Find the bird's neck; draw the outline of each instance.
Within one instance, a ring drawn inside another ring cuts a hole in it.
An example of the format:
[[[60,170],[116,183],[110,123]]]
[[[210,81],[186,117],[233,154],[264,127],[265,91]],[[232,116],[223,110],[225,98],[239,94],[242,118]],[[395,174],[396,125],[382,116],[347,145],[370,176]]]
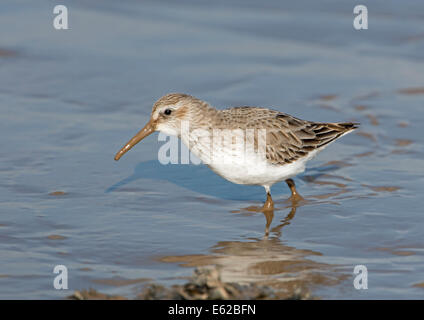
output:
[[[220,117],[220,110],[218,110],[212,106],[205,102],[201,101],[199,107],[192,111],[191,110],[190,116],[188,122],[189,122],[190,130],[200,129],[207,130],[212,130],[219,121]]]

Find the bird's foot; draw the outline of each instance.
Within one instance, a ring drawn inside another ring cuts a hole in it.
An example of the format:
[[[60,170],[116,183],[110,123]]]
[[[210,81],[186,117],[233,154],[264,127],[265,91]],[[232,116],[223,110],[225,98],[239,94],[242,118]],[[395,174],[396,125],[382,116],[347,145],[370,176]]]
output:
[[[292,194],[292,195],[287,199],[293,203],[297,203],[301,201],[305,200],[302,196],[297,193]]]
[[[286,182],[289,187],[291,191],[291,196],[288,200],[292,202],[293,204],[297,204],[299,202],[304,200],[304,198],[297,192],[295,184],[293,180],[291,179],[287,179]]]

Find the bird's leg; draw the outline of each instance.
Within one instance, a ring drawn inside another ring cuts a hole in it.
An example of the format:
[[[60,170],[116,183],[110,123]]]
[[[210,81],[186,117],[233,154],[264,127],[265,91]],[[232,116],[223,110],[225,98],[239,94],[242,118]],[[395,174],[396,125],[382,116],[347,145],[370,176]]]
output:
[[[299,195],[296,189],[296,187],[294,181],[292,179],[289,179],[285,180],[290,189],[292,194],[291,195],[290,200],[294,202],[296,202],[304,199],[303,198],[303,197]]]
[[[274,208],[274,204],[270,193],[267,193],[267,198],[265,204],[264,202],[263,210],[273,210]]]
[[[275,209],[274,208],[274,204],[271,196],[270,189],[269,187],[265,187],[266,192],[267,194],[267,198],[262,209],[262,210],[266,211]]]
[[[264,238],[267,239],[269,234],[269,228],[272,222],[274,215],[274,210],[264,210],[262,211],[265,216],[266,220],[265,233]]]

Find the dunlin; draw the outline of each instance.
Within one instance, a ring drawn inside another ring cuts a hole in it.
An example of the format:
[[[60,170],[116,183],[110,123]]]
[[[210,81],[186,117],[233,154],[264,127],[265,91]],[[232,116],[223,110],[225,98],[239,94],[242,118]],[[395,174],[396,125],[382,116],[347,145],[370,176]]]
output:
[[[115,161],[119,159],[136,144],[144,138],[156,131],[178,136],[191,151],[215,172],[226,179],[236,184],[259,185],[264,187],[268,196],[262,210],[272,210],[274,206],[270,191],[271,186],[277,182],[285,180],[291,191],[290,199],[296,201],[301,199],[291,178],[305,170],[305,163],[335,140],[357,128],[358,124],[349,122],[339,123],[325,123],[302,120],[276,110],[257,107],[235,107],[222,110],[216,109],[207,103],[190,95],[177,93],[172,93],[162,97],[154,104],[149,122],[116,154]],[[224,139],[215,140],[215,132],[224,132]]]

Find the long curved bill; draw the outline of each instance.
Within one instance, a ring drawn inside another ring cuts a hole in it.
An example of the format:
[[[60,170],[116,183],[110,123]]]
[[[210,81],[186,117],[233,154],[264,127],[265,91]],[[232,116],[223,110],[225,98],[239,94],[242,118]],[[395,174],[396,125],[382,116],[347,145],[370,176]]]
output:
[[[144,128],[139,131],[134,137],[130,139],[122,149],[116,154],[114,158],[116,161],[120,159],[123,155],[139,142],[146,137],[151,134],[155,131],[155,124],[151,119],[144,127]]]

